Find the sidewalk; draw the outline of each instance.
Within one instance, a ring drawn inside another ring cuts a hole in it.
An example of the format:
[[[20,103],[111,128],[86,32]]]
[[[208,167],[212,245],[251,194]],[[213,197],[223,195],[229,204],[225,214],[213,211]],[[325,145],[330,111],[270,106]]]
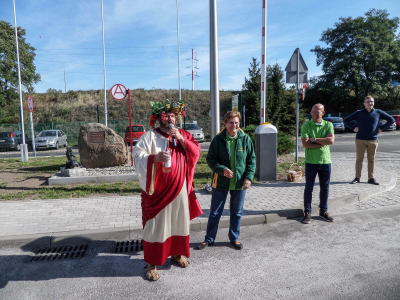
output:
[[[33,243],[40,247],[45,247],[60,244],[68,239],[68,244],[91,240],[119,240],[140,238],[142,229],[141,220],[141,204],[140,196],[121,196],[102,198],[78,198],[47,200],[6,201],[0,202],[0,245],[20,243]],[[253,184],[246,194],[242,223],[242,226],[275,222],[283,219],[299,217],[303,216],[303,201],[304,177],[301,181],[293,183],[283,182],[260,184]],[[329,211],[332,212],[336,209],[361,201],[393,189],[397,181],[397,175],[392,171],[387,171],[376,165],[375,170],[375,177],[381,185],[377,186],[366,183],[366,163],[363,169],[362,183],[353,185],[348,184],[354,177],[354,169],[355,159],[352,154],[347,157],[332,155],[332,171],[329,200]],[[202,216],[191,221],[191,230],[206,230],[209,213],[211,196],[200,190],[196,195],[204,212]],[[229,198],[220,222],[220,227],[229,227]],[[313,194],[313,215],[318,213],[319,193],[319,185],[316,184]]]

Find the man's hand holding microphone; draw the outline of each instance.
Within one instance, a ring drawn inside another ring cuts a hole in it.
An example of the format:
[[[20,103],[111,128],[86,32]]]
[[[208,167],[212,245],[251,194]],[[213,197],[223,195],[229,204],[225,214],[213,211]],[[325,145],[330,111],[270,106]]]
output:
[[[172,138],[174,147],[175,145],[176,147],[176,140],[178,140],[184,148],[184,144],[185,144],[183,136],[180,134],[179,129],[174,126],[173,124],[169,124],[168,126],[169,128],[168,133]]]

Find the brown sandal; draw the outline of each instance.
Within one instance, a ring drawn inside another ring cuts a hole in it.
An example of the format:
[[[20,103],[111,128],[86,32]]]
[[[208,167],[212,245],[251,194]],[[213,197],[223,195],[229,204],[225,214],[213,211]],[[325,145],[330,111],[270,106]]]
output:
[[[153,281],[157,281],[160,277],[157,270],[155,265],[150,265],[149,263],[146,267],[146,276],[148,280]]]
[[[180,267],[184,268],[188,267],[190,263],[189,262],[186,258],[181,255],[176,255],[178,256],[171,256],[171,260],[177,263]]]

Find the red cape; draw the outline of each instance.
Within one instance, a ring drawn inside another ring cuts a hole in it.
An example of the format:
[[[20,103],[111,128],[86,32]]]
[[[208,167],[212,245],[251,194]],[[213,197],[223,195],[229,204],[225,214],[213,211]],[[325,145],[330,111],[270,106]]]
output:
[[[171,137],[158,128],[154,130],[170,140],[169,147],[171,154],[171,172],[165,174],[162,170],[162,162],[157,163],[156,176],[154,186],[154,193],[151,195],[148,194],[152,176],[152,167],[154,159],[154,155],[148,156],[147,173],[147,180],[146,191],[142,191],[142,200],[141,204],[142,208],[142,218],[143,228],[148,220],[153,219],[163,209],[175,199],[181,190],[186,178],[189,202],[190,219],[196,218],[203,213],[195,194],[194,189],[194,184],[193,180],[196,164],[199,158],[201,149],[199,144],[190,133],[182,129],[179,130],[185,141],[185,150],[177,140],[177,146],[173,146]]]

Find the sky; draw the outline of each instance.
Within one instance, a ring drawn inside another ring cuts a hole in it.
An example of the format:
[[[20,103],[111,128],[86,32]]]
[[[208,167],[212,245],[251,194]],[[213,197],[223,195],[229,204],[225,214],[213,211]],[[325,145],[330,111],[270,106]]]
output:
[[[180,81],[182,90],[192,90],[192,48],[195,54],[195,70],[197,75],[194,79],[194,90],[210,90],[209,0],[179,0],[179,24],[180,80],[178,68],[177,0],[104,0],[104,28],[106,75],[106,90],[117,84],[121,84],[130,89],[178,89]],[[35,63],[37,71],[41,76],[41,81],[34,86],[36,92],[43,93],[50,89],[67,91],[104,89],[102,20],[101,15],[101,0],[15,0],[17,25],[26,29],[26,41],[36,49]],[[277,63],[284,69],[298,46],[308,68],[308,77],[322,75],[322,69],[316,65],[316,55],[309,51],[317,45],[327,46],[319,40],[323,31],[334,26],[340,17],[362,17],[370,8],[387,9],[390,18],[400,17],[400,0],[324,0],[267,0],[267,44],[266,65]],[[262,0],[217,0],[219,72],[219,90],[241,90],[253,57],[261,61]],[[14,25],[13,0],[0,0],[0,19]]]

